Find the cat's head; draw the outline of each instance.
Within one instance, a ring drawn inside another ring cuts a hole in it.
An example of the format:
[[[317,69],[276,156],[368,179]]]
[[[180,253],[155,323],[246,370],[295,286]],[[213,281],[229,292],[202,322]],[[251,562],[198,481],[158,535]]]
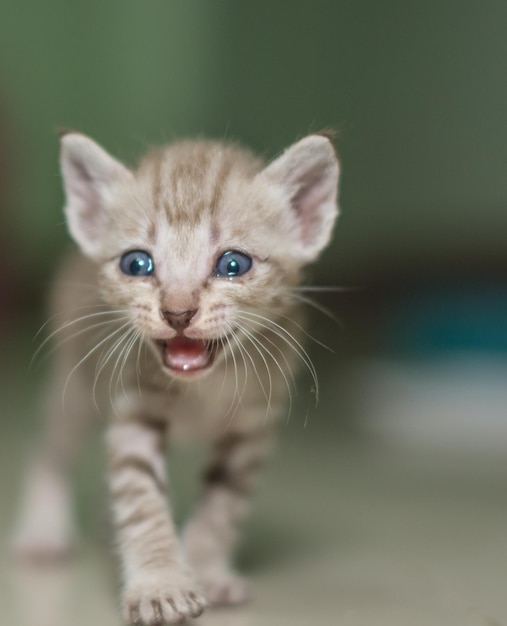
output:
[[[315,259],[328,242],[337,213],[338,162],[332,144],[325,136],[311,135],[299,141],[266,166],[249,152],[232,145],[203,141],[182,142],[150,152],[136,169],[129,169],[84,135],[70,132],[61,138],[61,165],[66,196],[65,212],[70,233],[85,255],[98,264],[101,291],[104,301],[127,313],[131,322],[156,349],[167,372],[178,377],[192,377],[209,370],[220,353],[238,333],[255,331],[263,318],[274,319],[289,308],[293,289],[299,281],[302,268]]]

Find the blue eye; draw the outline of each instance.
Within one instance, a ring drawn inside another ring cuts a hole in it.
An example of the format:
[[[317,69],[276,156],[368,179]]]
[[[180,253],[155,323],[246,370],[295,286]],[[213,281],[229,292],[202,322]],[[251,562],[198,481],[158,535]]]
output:
[[[252,265],[252,260],[249,256],[237,251],[227,251],[218,259],[215,270],[216,277],[233,277],[240,276],[249,271]]]
[[[120,264],[120,268],[123,273],[130,276],[140,277],[152,275],[154,269],[154,263],[151,257],[147,252],[139,250],[135,250],[126,253],[121,257]]]

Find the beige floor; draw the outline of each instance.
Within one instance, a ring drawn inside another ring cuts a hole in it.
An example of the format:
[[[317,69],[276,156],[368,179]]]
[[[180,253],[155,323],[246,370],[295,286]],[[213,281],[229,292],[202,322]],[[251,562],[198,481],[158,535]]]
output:
[[[323,383],[329,389],[322,403],[304,428],[304,417],[295,414],[288,426],[281,427],[279,449],[265,475],[239,556],[242,570],[253,579],[256,600],[244,609],[209,612],[197,621],[201,626],[304,626],[316,624],[343,626],[498,626],[507,624],[507,462],[499,455],[492,457],[471,451],[449,454],[421,448],[386,443],[385,439],[346,435],[335,409],[331,373]],[[81,550],[74,562],[54,568],[31,570],[17,566],[8,556],[7,541],[24,464],[34,432],[33,421],[38,373],[23,375],[30,346],[16,351],[16,334],[5,339],[0,371],[3,379],[0,449],[0,601],[2,626],[118,626],[115,571],[107,536],[102,480],[100,438],[89,447],[78,476],[78,513],[82,537]],[[188,487],[193,469],[180,452],[171,466],[181,491]],[[185,511],[190,498],[182,495],[176,507]]]

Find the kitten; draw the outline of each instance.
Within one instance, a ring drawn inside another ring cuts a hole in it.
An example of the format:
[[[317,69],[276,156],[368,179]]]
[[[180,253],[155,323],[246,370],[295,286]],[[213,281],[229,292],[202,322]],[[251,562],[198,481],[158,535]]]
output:
[[[208,141],[186,141],[151,151],[135,170],[128,169],[86,136],[70,132],[61,138],[61,166],[66,197],[65,213],[69,229],[81,252],[69,258],[56,284],[52,303],[61,325],[49,336],[59,340],[53,386],[48,397],[46,434],[32,471],[18,542],[19,552],[35,556],[63,555],[73,540],[67,474],[95,404],[111,417],[107,438],[111,503],[123,575],[123,613],[129,624],[177,623],[200,614],[207,603],[225,604],[245,601],[248,586],[230,567],[231,552],[272,433],[274,416],[284,414],[298,360],[313,370],[301,343],[302,323],[297,292],[303,268],[315,259],[328,242],[337,213],[338,160],[328,138],[316,134],[300,140],[267,166],[249,152],[232,145]],[[186,438],[204,438],[212,444],[211,461],[205,474],[202,497],[179,542],[169,511],[165,459],[166,441]]]

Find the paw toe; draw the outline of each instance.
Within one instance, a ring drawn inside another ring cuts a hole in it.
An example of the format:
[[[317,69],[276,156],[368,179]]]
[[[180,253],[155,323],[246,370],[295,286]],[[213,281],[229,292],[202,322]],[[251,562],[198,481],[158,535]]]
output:
[[[151,588],[145,586],[141,589],[130,589],[126,595],[124,605],[124,615],[128,623],[138,626],[162,626],[166,624],[183,624],[187,618],[199,616],[203,611],[207,603],[203,596],[196,592],[172,588],[165,588],[158,586]]]

